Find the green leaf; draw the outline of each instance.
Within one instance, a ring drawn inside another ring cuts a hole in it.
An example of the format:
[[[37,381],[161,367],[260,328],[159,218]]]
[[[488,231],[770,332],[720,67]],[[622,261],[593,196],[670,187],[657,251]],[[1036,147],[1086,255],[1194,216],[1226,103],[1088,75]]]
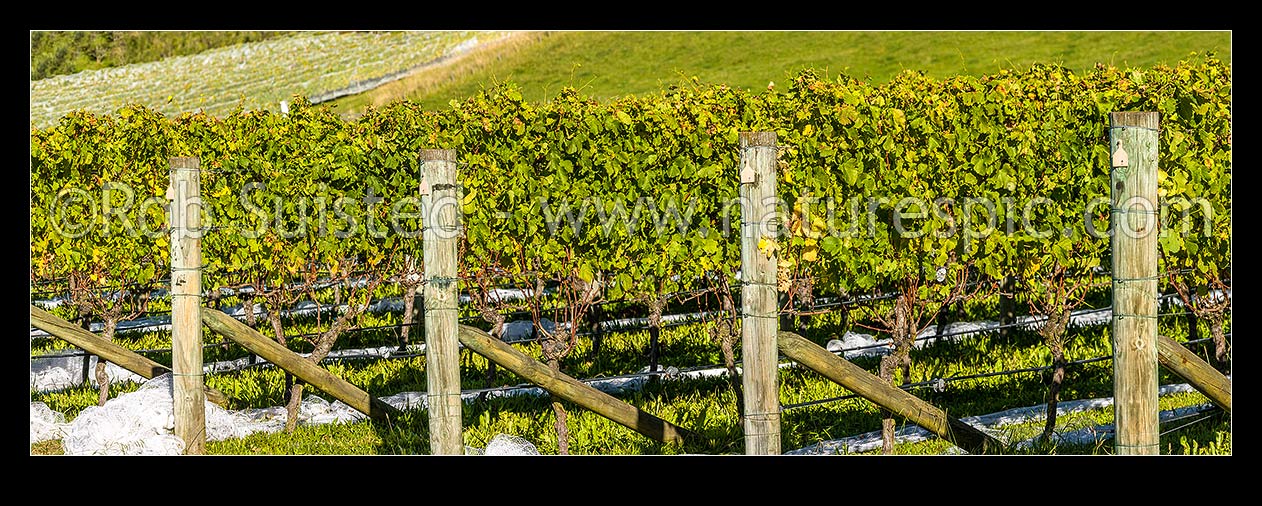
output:
[[[825,236],[820,242],[820,246],[827,254],[834,256],[840,256],[842,247],[842,240],[833,236]]]
[[[841,169],[844,180],[848,185],[854,185],[858,180],[862,167],[858,160],[854,158],[851,158],[842,163]]]
[[[586,282],[591,282],[594,278],[594,274],[591,267],[590,263],[583,263],[580,267],[578,271],[578,277]]]

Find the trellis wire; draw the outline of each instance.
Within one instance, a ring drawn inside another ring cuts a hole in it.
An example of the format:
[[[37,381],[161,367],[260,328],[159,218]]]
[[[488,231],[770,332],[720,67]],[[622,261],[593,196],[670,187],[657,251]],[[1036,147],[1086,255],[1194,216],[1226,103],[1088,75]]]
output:
[[[876,295],[865,295],[855,296],[845,300],[826,303],[814,303],[809,307],[825,309],[889,299],[898,296],[897,292],[887,292]],[[711,291],[707,289],[695,289],[669,294],[671,298],[676,298]],[[623,298],[614,300],[597,302],[592,306],[620,303],[635,303],[639,301],[634,298]],[[125,331],[133,331],[169,325],[169,323],[155,323],[147,325],[128,327]],[[506,316],[522,316],[529,315],[530,311],[522,310],[512,310],[497,313]],[[998,329],[1026,325],[1033,322],[994,327]],[[789,316],[800,314],[798,310],[788,310],[781,313]],[[1175,298],[1178,294],[1159,295],[1159,299]],[[1157,316],[1167,316],[1186,315],[1186,313],[1165,313]],[[564,311],[569,306],[556,307],[548,311],[557,310]],[[814,298],[813,300],[827,300],[836,296]],[[741,287],[738,283],[729,285],[729,289]],[[389,298],[374,301],[369,304],[379,304]],[[322,288],[330,287],[343,282],[333,282]],[[463,316],[461,321],[476,321],[476,317],[467,320]],[[1103,276],[1108,273],[1092,274],[1089,276]],[[168,310],[152,314],[169,314]],[[977,281],[970,283],[974,286],[983,282]],[[1189,268],[1181,271],[1190,271]],[[949,336],[945,333],[942,337]],[[242,270],[234,272],[246,272]],[[465,294],[471,297],[473,294]]]
[[[1166,421],[1169,423],[1193,417],[1201,416],[1197,420],[1165,430],[1159,433],[1159,437],[1164,436],[1171,433],[1213,418],[1222,413],[1222,409],[1216,406],[1214,406],[1208,409]]]
[[[913,342],[988,332],[1008,328],[1031,326],[1048,318],[1044,316],[1035,316],[1026,321],[998,325],[981,329],[967,330],[916,337]],[[404,323],[347,329],[345,333],[401,328],[420,325],[422,323],[415,322],[410,324]],[[649,325],[637,325],[635,326],[619,326],[598,331],[603,334],[634,332],[650,329]],[[117,329],[121,332],[129,332],[149,328],[168,326],[170,322],[156,322],[152,324]],[[693,323],[700,319],[686,318],[678,321],[660,324],[658,328],[665,328]],[[876,343],[843,350],[846,351],[856,351],[865,349],[889,347],[891,343]],[[1097,313],[1111,310],[1111,306],[1078,311],[1077,316]],[[483,320],[480,315],[460,317],[462,322],[474,322]],[[311,337],[319,335],[323,332],[316,331],[287,337]],[[1176,316],[1188,314],[1188,312],[1178,312],[1174,313],[1162,313],[1156,316]],[[596,331],[575,332],[576,336],[592,336]],[[1159,300],[1177,297],[1177,293],[1158,296]],[[852,303],[856,301],[869,299],[856,297],[838,304]],[[707,312],[711,315],[723,315],[726,311],[719,310]],[[369,305],[378,304],[387,299],[379,299]],[[790,315],[794,313],[785,311],[781,315]],[[519,312],[501,313],[508,316]],[[222,346],[217,344],[206,347]],[[704,315],[700,320],[705,321]]]

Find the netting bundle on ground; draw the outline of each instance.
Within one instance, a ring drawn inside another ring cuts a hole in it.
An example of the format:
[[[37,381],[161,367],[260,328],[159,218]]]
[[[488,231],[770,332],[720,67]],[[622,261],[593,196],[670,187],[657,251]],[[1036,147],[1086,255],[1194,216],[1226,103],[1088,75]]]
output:
[[[540,455],[534,445],[525,439],[520,437],[506,434],[498,434],[488,443],[485,449],[480,449],[473,447],[465,446],[465,455],[502,456],[517,456]]]
[[[66,455],[178,455],[184,451],[184,442],[174,435],[173,384],[169,373],[144,382],[135,392],[120,395],[107,401],[104,406],[91,406],[85,409],[70,423],[63,423],[63,415],[49,409],[42,403],[31,403],[31,443],[60,438]],[[207,442],[244,437],[257,432],[278,433],[284,429],[287,413],[284,407],[229,411],[207,401],[205,411]],[[316,396],[309,396],[303,400],[299,412],[299,424],[322,424],[358,421],[366,417],[340,401],[330,402]]]
[[[34,444],[45,440],[58,439],[62,437],[61,425],[63,425],[65,419],[63,414],[52,410],[42,402],[30,402],[30,443]]]
[[[102,406],[91,406],[85,409],[70,423],[66,425],[62,441],[65,455],[178,455],[184,451],[184,442],[173,434],[174,416],[170,375],[161,375],[145,383],[136,391],[109,400]]]

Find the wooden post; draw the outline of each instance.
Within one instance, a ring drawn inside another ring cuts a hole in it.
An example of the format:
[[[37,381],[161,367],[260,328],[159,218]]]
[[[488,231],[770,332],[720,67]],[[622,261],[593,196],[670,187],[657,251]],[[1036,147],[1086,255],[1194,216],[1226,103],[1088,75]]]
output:
[[[781,331],[778,335],[778,347],[787,357],[823,375],[829,379],[876,404],[910,420],[920,426],[940,436],[972,454],[986,454],[1003,453],[1004,446],[1001,442],[978,429],[951,416],[937,407],[889,383],[810,341],[793,333]]]
[[[200,171],[198,158],[171,157],[170,161],[170,206],[168,223],[170,234],[172,321],[172,358],[175,434],[186,443],[185,454],[199,455],[204,453],[205,439],[205,403],[203,373],[201,306],[201,236],[203,232],[201,225]]]
[[[1160,453],[1159,439],[1157,319],[1157,190],[1159,113],[1154,112],[1119,112],[1110,114],[1111,192],[1111,246],[1112,250],[1113,306],[1112,336],[1114,359],[1115,452],[1119,455],[1154,455]]]
[[[689,432],[560,372],[555,372],[548,366],[528,356],[477,328],[459,324],[459,341],[470,349],[560,398],[576,404],[657,441],[669,443],[684,443],[686,437],[696,437]]]
[[[170,371],[167,367],[96,335],[33,305],[30,311],[31,325],[64,340],[88,352],[145,378],[150,379]],[[228,397],[218,390],[207,387],[204,390],[206,399],[220,406],[227,405]]]
[[[461,455],[464,451],[462,435],[458,337],[457,241],[460,233],[459,220],[460,201],[456,173],[456,156],[453,150],[426,149],[421,151],[422,181],[420,191],[423,222],[423,258],[425,281],[423,290],[427,391],[431,452],[437,455]]]
[[[744,424],[746,455],[780,455],[780,408],[778,390],[778,358],[776,339],[779,323],[777,300],[777,262],[774,247],[778,230],[776,176],[776,134],[772,132],[740,132],[739,137],[741,152],[740,170],[741,226],[742,319],[742,384],[745,395]]]
[[[1160,364],[1187,380],[1192,386],[1205,395],[1214,403],[1230,414],[1231,410],[1231,380],[1179,343],[1165,336],[1158,335],[1157,342]]]
[[[381,400],[371,396],[361,389],[289,349],[221,311],[203,307],[201,313],[202,321],[213,331],[234,341],[261,357],[309,384],[329,394],[351,407],[377,420],[386,421],[389,417],[398,413],[397,409]]]

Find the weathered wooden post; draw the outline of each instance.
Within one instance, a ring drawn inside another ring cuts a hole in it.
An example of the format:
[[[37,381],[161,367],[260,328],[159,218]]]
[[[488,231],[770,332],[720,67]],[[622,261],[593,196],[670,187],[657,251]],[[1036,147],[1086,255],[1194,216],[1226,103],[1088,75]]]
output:
[[[215,332],[236,342],[248,350],[301,380],[329,394],[351,407],[377,420],[386,421],[398,414],[398,410],[316,364],[223,312],[205,307],[201,313],[203,321],[211,331]]]
[[[741,132],[739,136],[741,155],[740,163],[742,315],[742,385],[745,396],[744,413],[746,455],[780,455],[780,409],[778,393],[778,356],[776,340],[779,325],[777,297],[777,261],[774,246],[777,240],[776,137],[775,132]]]
[[[98,356],[100,360],[106,360],[147,379],[171,372],[170,368],[120,346],[109,340],[96,335],[35,306],[31,304],[30,315],[31,325],[66,341],[83,350],[88,354]],[[222,406],[227,404],[229,400],[226,395],[217,390],[207,387],[205,391],[206,400]]]
[[[203,374],[201,304],[201,234],[202,236],[199,158],[171,157],[170,162],[169,225],[171,266],[172,332],[172,362],[175,435],[185,442],[185,455],[199,455],[204,453],[205,439],[205,400]]]
[[[422,181],[420,189],[423,223],[423,259],[425,274],[423,294],[427,389],[431,450],[432,454],[461,455],[464,451],[461,419],[462,401],[460,395],[458,333],[457,241],[460,233],[459,220],[460,202],[456,174],[456,159],[454,150],[425,149],[421,151]]]
[[[986,454],[1001,453],[1005,451],[1003,443],[982,431],[948,414],[943,410],[924,401],[853,364],[800,336],[790,332],[781,331],[778,335],[778,345],[787,357],[799,363],[880,406],[908,419],[973,454]]]
[[[1159,114],[1155,112],[1116,112],[1110,114],[1111,192],[1111,231],[1113,298],[1112,336],[1114,360],[1115,453],[1120,455],[1159,454],[1158,363],[1157,328],[1157,235],[1158,220],[1157,191]]]
[[[1167,337],[1158,335],[1157,339],[1158,353],[1161,365],[1187,380],[1195,388],[1228,413],[1231,414],[1231,380],[1181,344]]]
[[[574,403],[655,440],[668,443],[685,444],[688,438],[697,439],[696,435],[686,430],[560,372],[553,371],[550,367],[518,351],[511,346],[474,327],[459,325],[459,340],[472,350],[560,398]]]

